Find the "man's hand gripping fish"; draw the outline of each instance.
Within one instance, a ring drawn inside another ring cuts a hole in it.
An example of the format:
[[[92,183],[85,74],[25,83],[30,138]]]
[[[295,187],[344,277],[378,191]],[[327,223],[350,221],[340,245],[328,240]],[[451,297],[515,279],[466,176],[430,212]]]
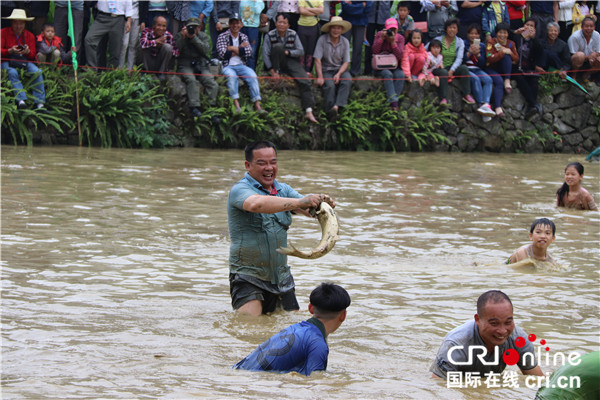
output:
[[[318,246],[308,251],[302,251],[297,249],[288,241],[288,247],[285,248],[281,247],[276,251],[289,256],[294,256],[306,259],[314,259],[319,258],[328,253],[334,246],[338,238],[339,226],[336,214],[332,207],[327,202],[321,202],[320,206],[316,210],[311,208],[311,214],[317,213],[316,214],[322,230],[322,237]]]

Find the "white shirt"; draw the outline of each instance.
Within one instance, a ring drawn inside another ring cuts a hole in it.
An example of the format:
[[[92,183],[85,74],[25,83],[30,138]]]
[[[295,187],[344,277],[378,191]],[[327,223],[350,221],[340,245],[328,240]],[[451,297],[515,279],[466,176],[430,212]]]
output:
[[[123,15],[128,18],[133,16],[134,12],[133,7],[132,0],[98,0],[97,5],[98,10],[107,13],[112,13],[118,15]]]
[[[571,54],[578,52],[583,52],[587,56],[594,52],[600,53],[600,33],[594,30],[591,37],[589,44],[586,40],[583,34],[583,30],[578,30],[569,37],[568,42],[568,46]]]
[[[240,57],[236,55],[232,55],[232,56],[229,61],[229,65],[232,66],[236,65],[243,64],[243,63]],[[233,35],[231,35],[232,39],[232,45],[236,47],[239,47],[239,33],[237,37],[233,37]]]

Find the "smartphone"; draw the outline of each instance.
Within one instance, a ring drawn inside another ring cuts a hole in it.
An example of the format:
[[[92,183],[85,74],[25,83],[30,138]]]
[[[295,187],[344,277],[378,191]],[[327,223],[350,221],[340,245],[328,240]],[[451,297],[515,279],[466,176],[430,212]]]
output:
[[[481,39],[478,38],[474,39],[474,43],[473,44],[479,47],[480,45],[480,40]]]
[[[495,43],[495,44],[494,46],[497,51],[499,51],[501,46],[499,43]]]
[[[20,51],[24,49],[24,46],[20,45],[17,45],[17,50],[18,50]]]

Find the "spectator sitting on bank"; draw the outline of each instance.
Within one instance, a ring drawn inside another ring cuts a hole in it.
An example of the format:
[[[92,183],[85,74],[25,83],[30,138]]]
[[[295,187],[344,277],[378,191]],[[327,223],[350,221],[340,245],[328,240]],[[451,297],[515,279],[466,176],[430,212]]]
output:
[[[222,73],[227,77],[227,85],[230,97],[233,101],[237,112],[241,112],[241,108],[239,102],[239,92],[238,79],[241,78],[248,85],[251,99],[257,112],[265,113],[260,104],[261,96],[257,76],[254,70],[247,65],[248,60],[252,55],[252,48],[249,42],[248,36],[240,32],[243,24],[238,14],[233,14],[229,20],[229,30],[223,33],[218,36],[217,45],[218,57],[222,61],[223,69]]]
[[[318,123],[313,114],[312,108],[315,104],[315,102],[311,87],[312,83],[308,78],[305,70],[299,61],[304,52],[302,45],[295,31],[289,28],[289,21],[285,14],[279,13],[276,19],[276,29],[272,30],[265,36],[263,46],[263,61],[265,65],[265,70],[269,71],[274,80],[279,80],[281,77],[280,73],[286,73],[292,76],[299,88],[302,108],[305,110],[305,118],[314,123]]]
[[[581,70],[581,72],[576,72],[576,78],[579,73],[583,81],[589,79],[592,72],[588,70],[596,71],[600,70],[600,33],[594,30],[594,20],[590,17],[586,17],[582,23],[582,29],[572,34],[568,41],[568,46],[571,53],[571,62],[573,70]]]
[[[408,39],[404,49],[401,65],[404,74],[407,78],[408,83],[412,83],[414,79],[419,81],[420,87],[424,85],[426,78],[425,74],[422,72],[428,57],[427,51],[422,41],[423,34],[419,29],[411,31],[408,35]]]
[[[351,24],[340,17],[334,16],[329,23],[325,24],[321,30],[325,34],[320,36],[317,42],[314,55],[315,68],[317,76],[317,85],[322,86],[325,109],[331,121],[337,119],[340,109],[347,105],[349,95],[352,83],[351,79],[351,75],[348,70],[350,63],[350,42],[341,35],[351,29]]]
[[[567,43],[560,38],[560,25],[554,22],[549,22],[547,29],[547,36],[541,43],[543,49],[542,56],[539,67],[540,70],[545,71],[560,70],[560,75],[562,79],[565,79],[568,70],[570,70],[571,57]]]
[[[429,50],[427,53],[427,60],[424,66],[423,70],[426,80],[432,83],[439,88],[440,81],[438,76],[433,75],[433,71],[440,68],[443,68],[443,57],[441,53],[442,45],[440,41],[434,38],[429,44]]]
[[[179,50],[178,71],[182,73],[181,77],[186,85],[186,90],[190,109],[193,116],[198,117],[202,115],[199,109],[200,105],[200,82],[204,87],[206,96],[210,106],[215,106],[218,93],[218,85],[209,67],[210,47],[210,40],[207,34],[200,31],[200,21],[196,18],[190,18],[187,22],[185,28],[175,35],[175,41],[176,45]],[[216,124],[221,122],[217,116],[212,116],[212,122]]]
[[[404,86],[404,81],[406,77],[402,70],[401,65],[404,49],[404,36],[398,33],[398,21],[394,18],[390,18],[386,21],[385,28],[376,35],[372,50],[374,56],[380,54],[393,54],[397,61],[397,68],[393,69],[384,69],[376,71],[376,76],[383,77],[383,82],[390,108],[392,111],[396,111],[400,108],[398,102]]]
[[[526,118],[530,118],[537,113],[541,114],[543,110],[541,104],[537,101],[539,74],[538,68],[542,55],[542,48],[540,43],[536,38],[536,27],[534,18],[527,18],[523,27],[515,31],[515,43],[519,57],[517,62],[513,64],[512,73],[512,77],[517,83],[518,88],[528,104],[525,114]]]
[[[498,23],[511,23],[506,4],[500,0],[487,1],[483,6],[481,28],[485,34],[486,40],[495,35],[495,28]]]
[[[509,39],[509,24],[501,23],[495,27],[496,37],[490,39],[486,45],[486,67],[485,72],[492,78],[494,85],[493,93],[495,110],[497,116],[502,117],[505,115],[501,106],[503,98],[504,91],[510,94],[513,90],[511,84],[511,74],[513,63],[517,63],[519,59],[515,43]]]
[[[152,28],[147,28],[143,30],[140,39],[140,44],[144,67],[144,70],[157,73],[160,80],[165,80],[164,72],[170,70],[172,66],[171,59],[179,56],[179,50],[175,44],[173,35],[167,31],[167,19],[161,16],[155,16]]]
[[[71,56],[71,52],[66,52],[63,45],[61,38],[55,35],[55,30],[53,24],[44,24],[42,27],[42,31],[37,37],[36,48],[37,46],[37,53],[36,57],[38,62],[43,63],[50,62],[48,63],[57,64],[65,62],[68,63]]]
[[[466,49],[463,62],[467,65],[471,81],[471,88],[476,101],[479,106],[477,112],[481,114],[484,122],[489,122],[496,114],[489,104],[493,86],[493,82],[491,78],[483,69],[485,66],[485,44],[481,42],[481,27],[477,24],[472,24],[468,29],[468,40],[464,40]]]
[[[11,21],[11,26],[4,28],[0,31],[0,46],[1,62],[0,67],[7,70],[9,80],[13,89],[16,91],[17,106],[20,108],[26,108],[27,95],[23,89],[19,74],[19,69],[25,69],[28,75],[34,76],[34,83],[32,91],[36,104],[36,108],[43,112],[45,100],[45,92],[42,71],[34,64],[35,56],[35,38],[33,34],[25,29],[26,21],[30,21],[34,18],[28,18],[24,9],[14,9],[9,17],[2,17]]]
[[[440,68],[433,71],[433,74],[440,77],[440,89],[439,93],[440,99],[440,104],[448,104],[447,99],[449,80],[453,78],[455,74],[459,76],[458,80],[463,96],[463,101],[469,104],[475,104],[475,101],[471,95],[471,90],[469,72],[467,66],[463,64],[464,48],[464,41],[457,36],[460,23],[458,19],[454,18],[446,21],[445,26],[445,35],[435,38],[442,43],[442,51],[444,68]]]
[[[405,40],[408,38],[408,34],[415,29],[414,26],[414,19],[410,14],[409,5],[409,1],[401,1],[397,7],[396,19],[398,22],[398,33],[404,36]]]

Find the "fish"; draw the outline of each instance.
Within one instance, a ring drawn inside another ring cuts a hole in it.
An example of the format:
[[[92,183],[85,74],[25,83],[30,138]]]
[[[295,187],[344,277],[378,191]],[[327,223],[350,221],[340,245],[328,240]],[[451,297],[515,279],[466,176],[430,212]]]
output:
[[[328,253],[334,246],[339,237],[339,224],[337,216],[332,207],[327,202],[321,202],[318,208],[310,210],[311,214],[316,215],[321,227],[322,233],[322,237],[320,243],[313,249],[306,251],[299,250],[296,248],[288,241],[288,247],[281,247],[277,249],[278,252],[289,256],[293,256],[305,259],[316,259],[321,257]]]

